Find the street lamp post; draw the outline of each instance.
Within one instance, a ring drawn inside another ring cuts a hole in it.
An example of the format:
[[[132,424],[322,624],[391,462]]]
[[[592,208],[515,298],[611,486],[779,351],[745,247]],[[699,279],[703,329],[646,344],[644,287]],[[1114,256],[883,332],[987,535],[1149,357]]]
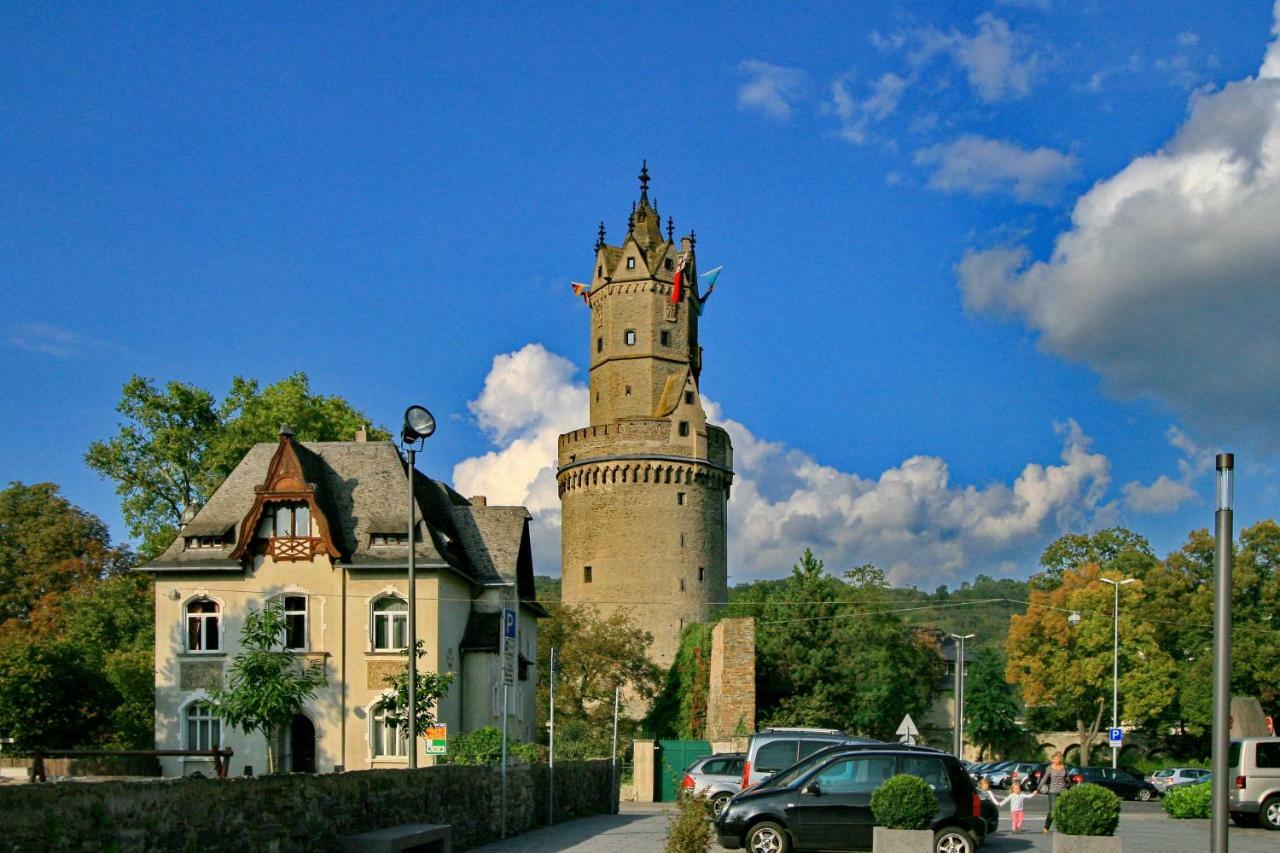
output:
[[[407,694],[408,768],[413,769],[417,767],[416,636],[416,552],[415,539],[416,531],[415,468],[416,452],[435,429],[435,420],[429,411],[422,406],[414,405],[405,410],[400,442],[407,453],[408,507],[407,555],[408,587],[408,605],[407,620],[409,664]]]
[[[1118,615],[1119,587],[1125,585],[1136,582],[1136,579],[1129,578],[1118,581],[1106,578],[1100,578],[1103,582],[1113,585],[1115,591],[1113,611],[1113,679],[1112,728],[1118,727]],[[1112,767],[1116,769],[1118,762],[1118,747],[1112,746]]]
[[[1215,569],[1214,592],[1213,697],[1211,756],[1212,772],[1211,805],[1211,853],[1228,853],[1229,770],[1230,724],[1229,708],[1230,700],[1232,604],[1234,454],[1223,453],[1216,456],[1217,482],[1217,506],[1215,516]]]
[[[949,634],[956,643],[956,656],[954,713],[954,753],[957,758],[963,759],[964,733],[963,735],[964,719],[963,697],[964,689],[964,648],[966,639],[974,638],[974,634],[961,635]]]

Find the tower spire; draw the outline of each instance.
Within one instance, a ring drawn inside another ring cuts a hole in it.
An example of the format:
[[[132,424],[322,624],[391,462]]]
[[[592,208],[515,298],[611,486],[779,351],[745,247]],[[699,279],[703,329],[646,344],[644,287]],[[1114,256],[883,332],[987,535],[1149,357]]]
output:
[[[673,239],[674,225],[673,218],[669,216],[667,222],[667,234],[668,242],[670,243],[674,242]]]
[[[605,244],[605,239],[606,231],[604,222],[600,221],[598,228],[598,235],[595,248],[598,252]]]
[[[642,168],[639,176],[641,193],[640,200],[642,204],[648,204],[648,199],[647,192],[649,181],[649,175],[647,169],[647,159],[642,161]]]

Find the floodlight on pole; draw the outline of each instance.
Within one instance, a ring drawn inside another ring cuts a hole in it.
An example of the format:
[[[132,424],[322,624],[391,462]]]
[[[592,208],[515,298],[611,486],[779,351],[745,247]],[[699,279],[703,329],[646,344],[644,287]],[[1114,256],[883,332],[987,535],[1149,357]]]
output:
[[[1112,728],[1118,728],[1118,614],[1119,588],[1124,585],[1137,582],[1135,578],[1127,578],[1119,581],[1106,578],[1099,578],[1105,583],[1112,585],[1115,589],[1113,612],[1113,679]],[[1112,746],[1112,767],[1116,769],[1118,762],[1118,747]]]
[[[408,768],[417,768],[417,744],[416,647],[416,508],[415,487],[416,471],[415,467],[416,453],[422,446],[426,438],[435,432],[436,421],[428,409],[418,405],[412,405],[405,410],[400,439],[407,456],[407,476],[409,497],[407,542],[408,604],[407,622],[409,663],[407,693]]]

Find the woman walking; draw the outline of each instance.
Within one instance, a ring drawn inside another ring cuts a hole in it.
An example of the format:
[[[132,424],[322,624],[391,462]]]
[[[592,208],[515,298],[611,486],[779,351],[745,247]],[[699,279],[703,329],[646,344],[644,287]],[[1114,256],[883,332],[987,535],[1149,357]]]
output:
[[[1050,832],[1053,818],[1053,811],[1057,795],[1066,790],[1071,784],[1068,768],[1063,764],[1063,756],[1061,752],[1057,752],[1052,755],[1051,763],[1044,773],[1039,786],[1039,793],[1048,793],[1048,814],[1045,821],[1043,832],[1046,833]]]

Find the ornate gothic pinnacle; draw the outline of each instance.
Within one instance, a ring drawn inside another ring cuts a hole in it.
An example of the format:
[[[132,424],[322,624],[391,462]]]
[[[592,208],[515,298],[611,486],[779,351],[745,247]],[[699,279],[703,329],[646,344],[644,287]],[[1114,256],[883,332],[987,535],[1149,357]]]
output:
[[[673,242],[673,235],[674,227],[673,218],[669,216],[667,222],[667,234],[669,243]]]
[[[642,161],[642,169],[639,176],[641,192],[641,198],[643,201],[647,201],[647,191],[649,180],[649,175],[647,169],[647,159]]]
[[[605,237],[606,231],[604,222],[600,221],[598,228],[598,238],[595,245],[597,251],[605,245]]]

